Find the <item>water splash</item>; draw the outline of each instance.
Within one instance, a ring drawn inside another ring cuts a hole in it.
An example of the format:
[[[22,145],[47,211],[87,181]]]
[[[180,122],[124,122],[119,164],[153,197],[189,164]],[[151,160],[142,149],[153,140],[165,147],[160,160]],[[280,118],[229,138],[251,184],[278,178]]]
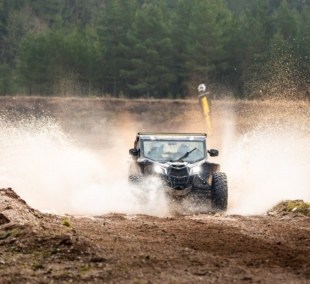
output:
[[[307,121],[303,120],[301,116],[297,117],[295,113],[295,116],[288,116],[283,120],[281,118],[275,121],[267,117],[250,131],[243,134],[236,135],[230,146],[230,153],[224,161],[224,166],[229,177],[229,213],[249,215],[250,214],[260,214],[265,212],[282,200],[295,199],[303,199],[306,201],[310,201],[310,162],[310,133],[307,126]]]
[[[159,184],[154,181],[148,181],[148,198],[153,201],[145,205],[138,202],[137,194],[135,194],[136,189],[127,183],[128,155],[128,150],[119,138],[115,140],[114,147],[97,152],[79,146],[65,134],[55,119],[45,117],[39,118],[32,117],[10,120],[7,115],[1,115],[0,120],[0,187],[11,187],[34,208],[73,214],[103,214],[112,212],[127,213],[137,213],[161,216],[167,214],[164,197],[160,194],[156,194]],[[154,206],[158,200],[161,206]]]

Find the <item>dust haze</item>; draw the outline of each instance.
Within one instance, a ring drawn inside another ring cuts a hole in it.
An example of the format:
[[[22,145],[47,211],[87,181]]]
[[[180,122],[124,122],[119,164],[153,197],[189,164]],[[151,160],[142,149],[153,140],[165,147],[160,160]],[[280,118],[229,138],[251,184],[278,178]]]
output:
[[[22,115],[10,112],[2,112],[0,119],[0,187],[11,187],[34,208],[44,211],[84,215],[96,215],[114,212],[132,214],[145,214],[159,216],[166,216],[170,214],[169,205],[156,179],[146,181],[147,195],[147,202],[140,203],[140,191],[129,186],[127,181],[128,161],[128,149],[132,147],[137,131],[205,132],[204,121],[201,117],[198,102],[194,101],[183,102],[155,101],[94,101],[88,99],[63,102],[59,99],[52,105],[43,101]],[[262,214],[284,199],[303,199],[310,202],[309,180],[310,158],[309,104],[305,102],[273,101],[264,102],[252,101],[214,101],[212,114],[214,133],[209,139],[208,148],[220,149],[220,157],[213,161],[221,162],[221,170],[227,173],[229,182],[229,214]],[[16,105],[25,105],[25,99],[21,99]]]

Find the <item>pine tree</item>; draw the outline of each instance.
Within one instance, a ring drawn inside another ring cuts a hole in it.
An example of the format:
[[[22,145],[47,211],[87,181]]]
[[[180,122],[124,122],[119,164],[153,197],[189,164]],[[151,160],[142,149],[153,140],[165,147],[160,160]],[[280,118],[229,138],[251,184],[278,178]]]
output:
[[[8,33],[7,27],[9,19],[9,0],[0,0],[0,55],[1,61],[0,63],[8,63],[9,59],[8,58],[8,48],[6,40]]]
[[[308,72],[310,71],[310,67],[309,63],[310,59],[310,39],[309,35],[310,25],[310,8],[305,8],[302,12],[299,25],[299,30],[297,38],[297,43],[298,47],[297,49],[299,58],[303,59],[301,60],[304,70],[305,68]]]
[[[129,82],[129,87],[132,92],[132,96],[143,96],[147,97],[151,96],[159,98],[167,96],[171,84],[175,81],[175,77],[171,70],[173,61],[172,58],[172,47],[166,20],[165,22],[164,14],[160,7],[152,4],[142,5],[142,9],[137,11],[133,27],[128,33],[128,37],[129,43],[132,48],[132,57],[130,70],[123,70],[122,74],[126,77]]]
[[[59,22],[61,19],[61,13],[62,5],[61,0],[25,0],[28,5],[33,9],[34,13],[39,19],[42,23],[46,24],[49,26],[53,25],[55,23]]]
[[[299,61],[299,68],[300,72],[303,76],[303,79],[301,83],[301,88],[305,91],[308,98],[309,100],[310,96],[309,90],[310,82],[310,41],[309,33],[310,25],[310,8],[305,8],[302,12],[300,21],[299,26],[299,31],[296,44],[297,44],[297,54]]]
[[[104,12],[105,1],[99,0],[86,0],[88,1],[80,0],[59,0],[62,2],[61,7],[61,17],[64,23],[75,26],[84,27],[88,25],[95,25],[100,16]]]
[[[186,47],[186,53],[183,60],[187,73],[187,83],[189,87],[196,90],[196,86],[203,80],[207,79],[210,83],[214,78],[216,69],[221,70],[225,69],[225,59],[226,55],[223,51],[223,45],[225,40],[224,36],[227,25],[229,16],[230,17],[225,1],[205,0],[198,0],[193,3],[190,22],[188,30],[190,36],[187,40]]]
[[[37,85],[44,83],[49,74],[48,75],[47,69],[50,63],[45,56],[46,53],[44,49],[44,36],[36,37],[30,34],[26,37],[25,37],[21,43],[21,48],[19,52],[19,61],[18,68],[19,80],[27,89],[27,94],[31,95],[37,92]]]
[[[128,1],[124,0],[108,0],[106,3],[106,9],[97,31],[98,33],[102,50],[102,59],[103,57],[102,68],[105,70],[103,74],[103,83],[105,92],[109,93],[116,97],[127,88],[126,87],[124,80],[121,75],[121,70],[127,68],[129,63],[129,59],[127,55],[127,33],[131,26],[133,21],[135,12],[137,8],[137,4],[136,0],[132,0]]]
[[[188,75],[187,68],[184,63],[187,53],[187,46],[190,41],[192,36],[189,30],[189,28],[191,21],[192,4],[193,2],[189,0],[180,0],[177,9],[173,15],[172,18],[171,37],[173,45],[174,68],[174,72],[177,76],[177,83],[175,87],[175,92],[181,94],[183,98],[188,91],[187,86]]]
[[[268,53],[270,42],[273,37],[274,31],[270,8],[267,0],[255,0],[250,9],[247,10],[239,16],[234,16],[233,19],[229,34],[227,44],[224,48],[225,50],[229,50],[229,80],[236,90],[239,96],[243,97],[253,92],[252,91],[254,81],[255,84],[262,79],[262,68],[266,63],[268,59]]]
[[[0,95],[5,95],[11,93],[14,87],[14,78],[15,59],[20,41],[24,35],[20,20],[18,18],[18,12],[21,7],[21,1],[13,0],[0,0]]]
[[[299,16],[297,11],[296,10],[292,10],[289,8],[286,0],[283,0],[279,8],[275,14],[274,19],[275,17],[275,22],[278,32],[282,35],[285,40],[294,40],[298,32],[298,21]]]

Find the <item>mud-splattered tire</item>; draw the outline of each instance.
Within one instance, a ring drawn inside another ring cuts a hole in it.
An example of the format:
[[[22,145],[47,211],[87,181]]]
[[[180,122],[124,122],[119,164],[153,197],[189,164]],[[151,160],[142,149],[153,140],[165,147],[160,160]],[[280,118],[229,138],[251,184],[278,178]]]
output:
[[[228,198],[228,188],[227,177],[225,173],[219,172],[215,172],[212,177],[211,198],[211,202],[212,210],[217,211],[225,211],[227,210]]]

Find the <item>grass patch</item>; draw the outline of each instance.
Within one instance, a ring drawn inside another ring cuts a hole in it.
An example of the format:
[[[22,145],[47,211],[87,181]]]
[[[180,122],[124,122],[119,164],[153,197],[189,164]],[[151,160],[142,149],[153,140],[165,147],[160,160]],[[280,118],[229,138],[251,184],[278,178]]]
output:
[[[51,251],[51,255],[54,255],[58,253],[58,249],[55,249]]]
[[[41,264],[33,264],[32,267],[34,270],[41,269],[42,269],[45,267]]]
[[[63,225],[67,227],[71,227],[71,225],[69,221],[68,220],[64,220],[63,223]]]
[[[81,266],[80,271],[85,272],[89,271],[90,269],[90,267],[82,267]]]
[[[9,238],[12,234],[13,233],[9,231],[9,233],[8,231],[4,237],[4,239],[5,239]]]
[[[274,210],[279,211],[286,212],[299,213],[308,216],[310,216],[310,203],[307,203],[302,200],[296,200],[292,201],[282,201],[274,207]]]

